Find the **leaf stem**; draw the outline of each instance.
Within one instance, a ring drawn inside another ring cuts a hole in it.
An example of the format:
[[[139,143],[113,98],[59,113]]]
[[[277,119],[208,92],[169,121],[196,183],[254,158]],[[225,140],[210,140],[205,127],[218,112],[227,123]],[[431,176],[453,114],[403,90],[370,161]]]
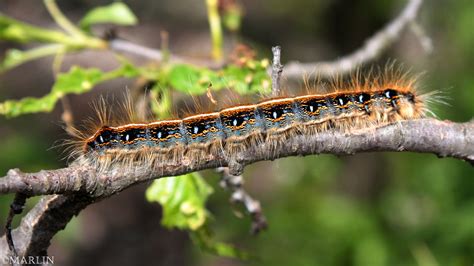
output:
[[[40,58],[52,55],[64,50],[64,45],[60,44],[50,44],[35,48],[25,51],[21,51],[14,49],[8,51],[4,61],[0,63],[0,72],[2,72],[15,67],[26,62]]]
[[[44,0],[44,4],[50,14],[57,24],[69,34],[73,41],[69,48],[82,48],[103,49],[107,48],[107,42],[101,39],[89,36],[73,24],[61,11],[56,4],[55,0]]]
[[[52,17],[59,26],[74,37],[80,39],[86,38],[85,34],[70,21],[61,11],[58,7],[55,1],[56,0],[44,0],[44,4]]]

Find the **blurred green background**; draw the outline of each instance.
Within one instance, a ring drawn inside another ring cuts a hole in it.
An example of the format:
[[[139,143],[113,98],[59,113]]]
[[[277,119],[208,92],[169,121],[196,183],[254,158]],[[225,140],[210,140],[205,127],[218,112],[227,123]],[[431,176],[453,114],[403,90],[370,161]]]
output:
[[[245,172],[246,189],[260,200],[269,223],[268,230],[255,237],[249,234],[249,218],[240,219],[235,216],[228,202],[229,194],[218,187],[218,174],[211,171],[202,172],[215,191],[209,198],[208,207],[213,216],[211,224],[217,239],[235,244],[259,258],[248,262],[218,257],[204,253],[194,246],[185,232],[165,229],[160,224],[161,211],[159,205],[146,202],[144,192],[148,184],[136,186],[86,209],[55,237],[49,251],[59,265],[216,265],[471,265],[474,261],[474,171],[468,163],[452,159],[441,159],[429,154],[393,153],[371,153],[340,157],[327,155],[284,159],[250,165]],[[241,1],[244,12],[240,33],[236,35],[226,34],[226,51],[231,50],[231,44],[236,41],[247,43],[257,50],[259,57],[270,57],[270,47],[277,44],[283,47],[283,63],[292,60],[315,61],[336,59],[360,47],[366,39],[400,13],[407,1],[273,0],[251,1]],[[461,122],[470,120],[474,113],[474,2],[470,0],[448,1],[434,0],[423,3],[418,21],[433,41],[434,51],[430,54],[425,53],[416,36],[410,31],[405,31],[399,40],[373,65],[384,65],[389,59],[395,59],[417,72],[427,71],[420,82],[425,91],[440,90],[448,97],[449,106],[439,105],[434,111],[440,118]],[[204,56],[210,53],[210,40],[204,1],[186,0],[143,1],[126,1],[140,20],[139,26],[119,29],[120,36],[151,47],[160,47],[160,30],[168,31],[170,51],[179,55]],[[28,115],[12,119],[0,118],[0,176],[4,175],[8,169],[18,167],[25,172],[66,166],[59,148],[50,149],[58,139],[67,138],[60,121],[61,109],[59,103],[53,113]],[[28,63],[0,75],[0,101],[47,94],[53,84],[52,59],[48,58]],[[33,0],[1,0],[0,5],[1,12],[17,19],[45,27],[54,25],[41,3]],[[133,81],[122,79],[100,85],[90,93],[71,97],[75,118],[80,120],[92,115],[88,103],[99,94],[120,93],[127,87],[133,85]],[[114,62],[107,53],[85,52],[65,57],[65,68],[75,63],[85,67],[114,68]],[[73,0],[58,3],[69,18],[76,19],[92,7],[111,3],[107,1]],[[0,200],[0,223],[4,222],[11,196],[1,195]],[[24,47],[2,42],[0,46],[1,54],[9,48]]]

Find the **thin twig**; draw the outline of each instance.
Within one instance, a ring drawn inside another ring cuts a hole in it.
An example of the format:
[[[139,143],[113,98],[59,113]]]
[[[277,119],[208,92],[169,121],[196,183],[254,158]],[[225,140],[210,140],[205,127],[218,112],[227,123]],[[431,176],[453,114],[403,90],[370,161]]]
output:
[[[267,222],[265,217],[263,214],[260,202],[256,200],[248,193],[247,193],[243,187],[244,180],[242,175],[232,175],[230,172],[228,167],[221,167],[216,170],[222,174],[220,185],[225,189],[231,190],[231,203],[237,203],[242,204],[250,215],[252,220],[252,234],[257,234],[261,231],[267,228]]]
[[[118,39],[116,38],[109,41],[109,48],[115,51],[121,52],[125,52],[139,55],[151,60],[159,61],[163,60],[163,55],[161,51],[157,49],[154,49],[137,44],[122,39]]]
[[[14,216],[21,213],[23,210],[27,197],[25,194],[21,193],[16,193],[15,197],[13,201],[10,206],[10,208],[5,227],[6,233],[6,238],[8,245],[9,249],[13,254],[14,256],[18,256],[18,253],[15,247],[11,232],[11,227]]]
[[[280,58],[281,58],[281,47],[279,46],[274,46],[276,47],[272,47],[273,60],[272,61],[272,70],[271,74],[272,80],[272,96],[275,97],[279,95],[280,95],[280,80],[283,69]]]
[[[432,40],[431,39],[426,33],[422,27],[416,21],[412,21],[410,24],[410,28],[411,30],[415,35],[418,39],[425,53],[430,54],[432,53],[434,49]]]
[[[400,37],[402,31],[415,20],[423,0],[410,0],[399,16],[365,42],[363,46],[357,50],[337,60],[328,62],[312,62],[308,63],[294,62],[290,62],[286,64],[284,75],[286,78],[293,79],[297,79],[308,73],[315,73],[320,76],[331,76],[344,74],[353,71],[363,64],[372,61],[382,54],[390,45]]]
[[[161,50],[151,48],[144,46],[125,40],[119,38],[115,38],[108,41],[108,48],[113,51],[117,52],[121,52],[136,55],[151,60],[162,62],[165,56]],[[219,69],[224,66],[224,62],[216,62],[212,60],[199,59],[188,57],[183,57],[170,53],[167,57],[167,62],[174,63],[182,63],[193,64],[199,66],[208,67],[212,69]]]

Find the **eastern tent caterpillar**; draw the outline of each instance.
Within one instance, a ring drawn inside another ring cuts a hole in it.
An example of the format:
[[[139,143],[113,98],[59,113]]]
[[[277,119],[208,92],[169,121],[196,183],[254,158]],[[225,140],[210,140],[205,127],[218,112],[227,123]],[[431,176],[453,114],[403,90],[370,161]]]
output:
[[[269,145],[273,151],[289,137],[295,134],[308,135],[330,130],[348,132],[382,125],[399,121],[421,118],[432,112],[427,107],[428,100],[433,94],[419,94],[416,90],[416,79],[399,71],[395,71],[391,69],[380,75],[369,75],[365,78],[353,77],[350,82],[331,82],[331,93],[319,94],[309,93],[305,95],[264,100],[255,104],[241,105],[222,109],[218,111],[193,115],[180,119],[134,123],[127,121],[111,123],[105,110],[105,103],[99,110],[101,121],[90,133],[79,132],[75,152],[84,162],[105,170],[116,164],[135,165],[153,167],[156,163],[165,164],[194,164],[210,158],[212,154],[222,153],[229,162],[234,161],[233,155],[255,145]],[[131,110],[127,108],[129,118]]]

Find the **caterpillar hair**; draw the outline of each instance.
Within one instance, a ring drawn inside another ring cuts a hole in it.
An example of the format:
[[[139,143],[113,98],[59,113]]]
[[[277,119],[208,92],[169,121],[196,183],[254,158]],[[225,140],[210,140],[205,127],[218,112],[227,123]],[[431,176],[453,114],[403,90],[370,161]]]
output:
[[[198,164],[218,154],[225,157],[228,162],[236,161],[235,154],[260,145],[269,145],[271,152],[277,152],[280,144],[295,135],[309,136],[325,131],[338,131],[350,133],[354,131],[367,129],[405,120],[419,119],[433,114],[429,106],[430,101],[441,101],[436,98],[437,91],[423,94],[417,89],[417,77],[394,67],[388,67],[383,71],[373,71],[365,76],[358,72],[347,81],[337,78],[328,83],[327,92],[321,93],[321,83],[303,95],[264,99],[257,103],[232,106],[217,111],[193,114],[183,118],[157,121],[136,121],[130,102],[126,102],[123,114],[113,120],[104,100],[99,101],[96,107],[99,119],[95,124],[88,123],[85,131],[76,130],[72,155],[80,158],[81,163],[89,164],[101,170],[108,170],[118,167],[132,167],[138,165],[144,167],[152,167],[156,164]]]

